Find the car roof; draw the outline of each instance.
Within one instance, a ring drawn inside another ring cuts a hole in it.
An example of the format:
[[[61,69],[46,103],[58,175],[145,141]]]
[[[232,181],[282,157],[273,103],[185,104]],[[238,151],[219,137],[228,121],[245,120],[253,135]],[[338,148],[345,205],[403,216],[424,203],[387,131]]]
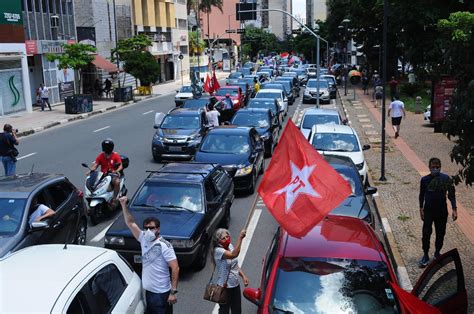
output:
[[[261,112],[267,112],[265,113],[271,112],[271,110],[267,108],[247,108],[243,109],[239,109],[235,114],[236,115],[240,113],[244,113]]]
[[[364,260],[379,261],[387,262],[382,256],[383,249],[374,233],[366,222],[360,219],[352,217],[329,215],[303,237],[299,238],[293,237],[284,232],[282,241],[285,245],[281,253],[285,257],[331,258]]]
[[[262,91],[262,92],[269,93],[282,93],[282,90],[280,89],[265,89],[263,90]],[[257,92],[260,93],[260,92],[261,91]]]
[[[41,173],[30,173],[26,174],[19,174],[15,176],[0,177],[0,196],[12,196],[16,193],[18,197],[26,197],[32,192],[46,182],[51,180],[64,178],[64,176],[59,174]]]
[[[0,312],[51,312],[58,298],[72,279],[80,273],[82,269],[101,256],[108,254],[116,254],[115,252],[104,248],[88,246],[68,245],[66,250],[63,244],[57,244],[53,245],[43,245],[31,246],[18,251],[0,260],[0,266],[4,271],[0,272],[0,280],[6,289],[2,289],[2,302],[0,302]],[[27,298],[27,302],[22,302],[21,296]]]
[[[209,134],[248,134],[251,128],[252,127],[248,127],[229,125],[225,125],[217,127],[216,127],[212,129],[207,133]]]
[[[331,109],[313,108],[309,108],[304,110],[304,115],[334,115],[339,116],[339,112],[335,109]]]
[[[200,183],[204,179],[203,175],[207,176],[218,164],[207,163],[189,162],[185,162],[181,163],[170,163],[166,164],[162,167],[156,171],[152,171],[146,181],[151,181],[155,182],[160,181],[176,182],[177,181],[185,183]]]
[[[199,113],[203,110],[201,109],[190,108],[176,107],[178,108],[174,108],[168,112],[168,115],[194,115]],[[191,100],[190,98],[189,100]]]
[[[356,135],[356,133],[352,127],[346,125],[326,124],[318,124],[313,126],[313,133],[327,133],[348,134],[352,134]]]

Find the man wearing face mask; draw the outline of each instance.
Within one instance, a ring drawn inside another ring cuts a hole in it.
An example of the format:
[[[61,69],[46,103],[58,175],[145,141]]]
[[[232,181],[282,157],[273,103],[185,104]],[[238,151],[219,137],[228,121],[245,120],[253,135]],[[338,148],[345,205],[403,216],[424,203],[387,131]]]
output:
[[[431,237],[433,223],[434,223],[436,236],[434,259],[439,258],[445,234],[448,215],[446,196],[450,200],[452,209],[452,218],[454,222],[457,218],[457,211],[454,185],[450,177],[446,174],[440,172],[441,168],[441,162],[439,158],[431,158],[429,162],[430,175],[422,177],[420,184],[419,202],[420,206],[420,216],[423,221],[422,238],[422,245],[424,253],[423,257],[419,262],[419,267],[426,267],[429,262],[430,237]]]
[[[143,232],[139,227],[130,213],[127,207],[127,197],[124,196],[119,199],[123,212],[125,222],[131,231],[133,235],[141,244],[142,256],[142,285],[145,290],[147,307],[146,312],[155,314],[173,313],[172,305],[177,302],[177,288],[179,273],[179,268],[175,253],[171,244],[160,236],[160,221],[155,217],[150,217],[144,220],[143,225]],[[169,270],[171,268],[171,279]]]

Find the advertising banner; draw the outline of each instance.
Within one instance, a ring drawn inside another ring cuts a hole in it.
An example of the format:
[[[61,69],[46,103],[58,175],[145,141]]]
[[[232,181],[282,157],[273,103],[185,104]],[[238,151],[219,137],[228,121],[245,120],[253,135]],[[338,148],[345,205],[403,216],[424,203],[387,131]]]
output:
[[[457,85],[457,81],[449,77],[445,77],[438,81],[433,83],[432,92],[431,118],[431,122],[435,123],[444,121],[451,106],[453,94]]]
[[[21,25],[23,24],[22,15],[21,4],[21,0],[3,0],[1,1],[0,2],[0,24],[10,24]]]
[[[66,97],[73,96],[74,94],[74,82],[72,81],[70,82],[63,82],[59,83],[59,93],[60,101],[63,102],[64,102]]]

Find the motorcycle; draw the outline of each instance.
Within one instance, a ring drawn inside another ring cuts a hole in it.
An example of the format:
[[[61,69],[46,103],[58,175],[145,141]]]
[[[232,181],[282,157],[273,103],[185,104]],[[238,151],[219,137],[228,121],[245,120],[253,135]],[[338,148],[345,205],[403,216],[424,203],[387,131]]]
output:
[[[111,183],[112,181],[111,172],[103,173],[98,169],[92,171],[86,163],[82,163],[81,165],[89,170],[90,172],[86,179],[84,192],[84,196],[87,201],[89,209],[89,214],[92,225],[96,225],[103,219],[111,214],[116,210],[120,209],[120,205],[118,204],[113,208],[109,205],[114,193]],[[120,177],[120,184],[118,198],[127,194],[127,189],[125,185],[125,179],[123,173]],[[123,169],[127,169],[130,160],[125,156],[121,156]]]

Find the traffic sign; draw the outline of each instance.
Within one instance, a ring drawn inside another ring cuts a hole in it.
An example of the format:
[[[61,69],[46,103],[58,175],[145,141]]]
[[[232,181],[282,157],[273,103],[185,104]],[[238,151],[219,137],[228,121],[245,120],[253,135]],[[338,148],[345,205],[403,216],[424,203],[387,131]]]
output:
[[[245,29],[236,29],[236,31],[238,34],[242,34],[245,33]]]
[[[224,31],[227,33],[236,33],[236,30],[232,29],[228,29]]]

